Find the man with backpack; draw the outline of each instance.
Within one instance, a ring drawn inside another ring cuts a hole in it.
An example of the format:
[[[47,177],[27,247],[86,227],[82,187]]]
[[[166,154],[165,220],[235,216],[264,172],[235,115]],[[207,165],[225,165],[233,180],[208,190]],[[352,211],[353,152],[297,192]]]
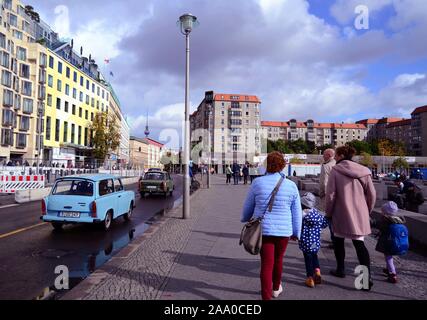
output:
[[[375,250],[384,254],[386,264],[386,268],[382,270],[387,277],[389,282],[393,283],[397,283],[397,276],[396,269],[394,265],[393,256],[406,254],[409,248],[408,231],[407,227],[405,225],[405,219],[396,215],[398,211],[397,203],[391,201],[386,203],[382,207],[382,218],[375,226],[379,229],[380,235]]]
[[[413,182],[404,175],[401,175],[399,182],[398,181],[400,190],[399,195],[402,195],[401,201],[401,208],[410,211],[414,212],[418,212],[418,207],[424,203],[424,195],[420,187],[419,187]]]

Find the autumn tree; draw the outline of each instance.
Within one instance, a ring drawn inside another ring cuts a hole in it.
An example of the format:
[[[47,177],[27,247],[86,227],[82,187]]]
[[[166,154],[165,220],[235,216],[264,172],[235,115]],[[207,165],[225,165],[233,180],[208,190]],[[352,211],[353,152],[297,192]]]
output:
[[[400,171],[400,172],[404,170],[405,169],[409,169],[409,164],[405,158],[404,157],[400,157],[394,160],[392,165],[395,169]]]
[[[370,154],[366,152],[362,152],[361,157],[359,162],[360,164],[369,168],[373,168],[375,165],[375,163],[371,155],[372,154]]]
[[[377,142],[377,143],[379,155],[388,156],[404,156],[405,154],[405,148],[403,144],[402,143],[394,142],[393,140],[389,139],[382,139]]]
[[[112,115],[110,115],[106,112],[100,112],[95,115],[90,128],[93,133],[92,141],[93,151],[93,155],[96,159],[104,161],[107,155],[117,150],[120,144],[120,129],[117,123],[117,119]]]

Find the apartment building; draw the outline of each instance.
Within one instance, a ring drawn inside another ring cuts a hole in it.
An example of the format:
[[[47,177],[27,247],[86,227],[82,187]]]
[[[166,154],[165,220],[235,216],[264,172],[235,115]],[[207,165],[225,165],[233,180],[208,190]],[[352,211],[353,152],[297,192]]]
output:
[[[269,140],[276,140],[280,139],[292,141],[300,139],[313,142],[317,146],[322,146],[328,144],[336,146],[341,146],[350,141],[357,140],[362,140],[366,139],[367,129],[364,125],[358,124],[340,123],[342,124],[332,123],[318,123],[310,119],[305,122],[300,122],[292,118],[289,122],[284,122],[262,121],[263,136]]]
[[[405,145],[407,153],[411,152],[412,136],[412,119],[403,119],[405,120],[396,121],[388,124],[386,128],[386,137],[396,142],[399,142]]]
[[[40,26],[40,21],[35,21],[31,15],[32,11],[27,9],[16,0],[2,0],[0,8],[0,70],[1,74],[0,91],[1,111],[0,115],[1,129],[0,160],[10,160],[21,163],[28,160],[32,162],[39,158],[38,150],[42,148],[43,137],[42,132],[43,127],[42,120],[44,110],[47,52],[46,48],[36,42],[37,30],[54,39],[55,35],[51,35]]]
[[[195,164],[210,162],[215,168],[220,173],[224,172],[226,165],[235,162],[242,164],[247,161],[252,162],[254,156],[260,155],[262,147],[261,142],[260,100],[256,95],[234,94],[228,94],[216,93],[212,91],[207,91],[204,98],[196,110],[190,117],[190,128],[193,150],[192,155],[192,159]]]
[[[412,153],[416,156],[423,156],[423,157],[427,156],[427,105],[425,106],[419,107],[414,110],[411,115],[411,128],[412,138],[411,149]]]
[[[163,150],[164,144],[150,138],[139,138],[131,135],[130,140],[130,166],[135,169],[144,169],[146,170],[150,168],[163,168],[163,166],[160,161],[160,160],[163,155]]]

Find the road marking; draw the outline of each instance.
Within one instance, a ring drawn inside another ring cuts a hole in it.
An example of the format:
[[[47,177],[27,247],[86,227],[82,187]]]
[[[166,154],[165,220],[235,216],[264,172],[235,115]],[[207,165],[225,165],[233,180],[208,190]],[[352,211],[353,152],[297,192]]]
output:
[[[45,222],[24,228],[18,229],[14,231],[4,234],[0,235],[0,239],[8,237],[25,231],[41,226],[46,224],[48,223]]]
[[[19,204],[10,204],[8,205],[0,206],[0,210],[1,209],[12,207],[19,206]]]

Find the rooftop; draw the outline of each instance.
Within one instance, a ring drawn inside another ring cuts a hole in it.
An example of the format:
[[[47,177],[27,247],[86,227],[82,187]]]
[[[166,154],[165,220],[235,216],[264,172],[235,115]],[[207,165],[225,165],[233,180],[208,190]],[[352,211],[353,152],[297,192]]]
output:
[[[218,93],[214,94],[214,101],[225,101],[232,102],[234,101],[241,102],[260,103],[262,103],[261,102],[258,97],[254,95],[236,94],[227,94]]]
[[[424,106],[420,107],[419,107],[414,110],[411,115],[423,113],[427,112],[427,105]]]
[[[388,124],[387,128],[394,127],[407,126],[411,126],[411,121],[413,120],[409,119],[403,119],[405,120],[396,121],[389,124]]]

